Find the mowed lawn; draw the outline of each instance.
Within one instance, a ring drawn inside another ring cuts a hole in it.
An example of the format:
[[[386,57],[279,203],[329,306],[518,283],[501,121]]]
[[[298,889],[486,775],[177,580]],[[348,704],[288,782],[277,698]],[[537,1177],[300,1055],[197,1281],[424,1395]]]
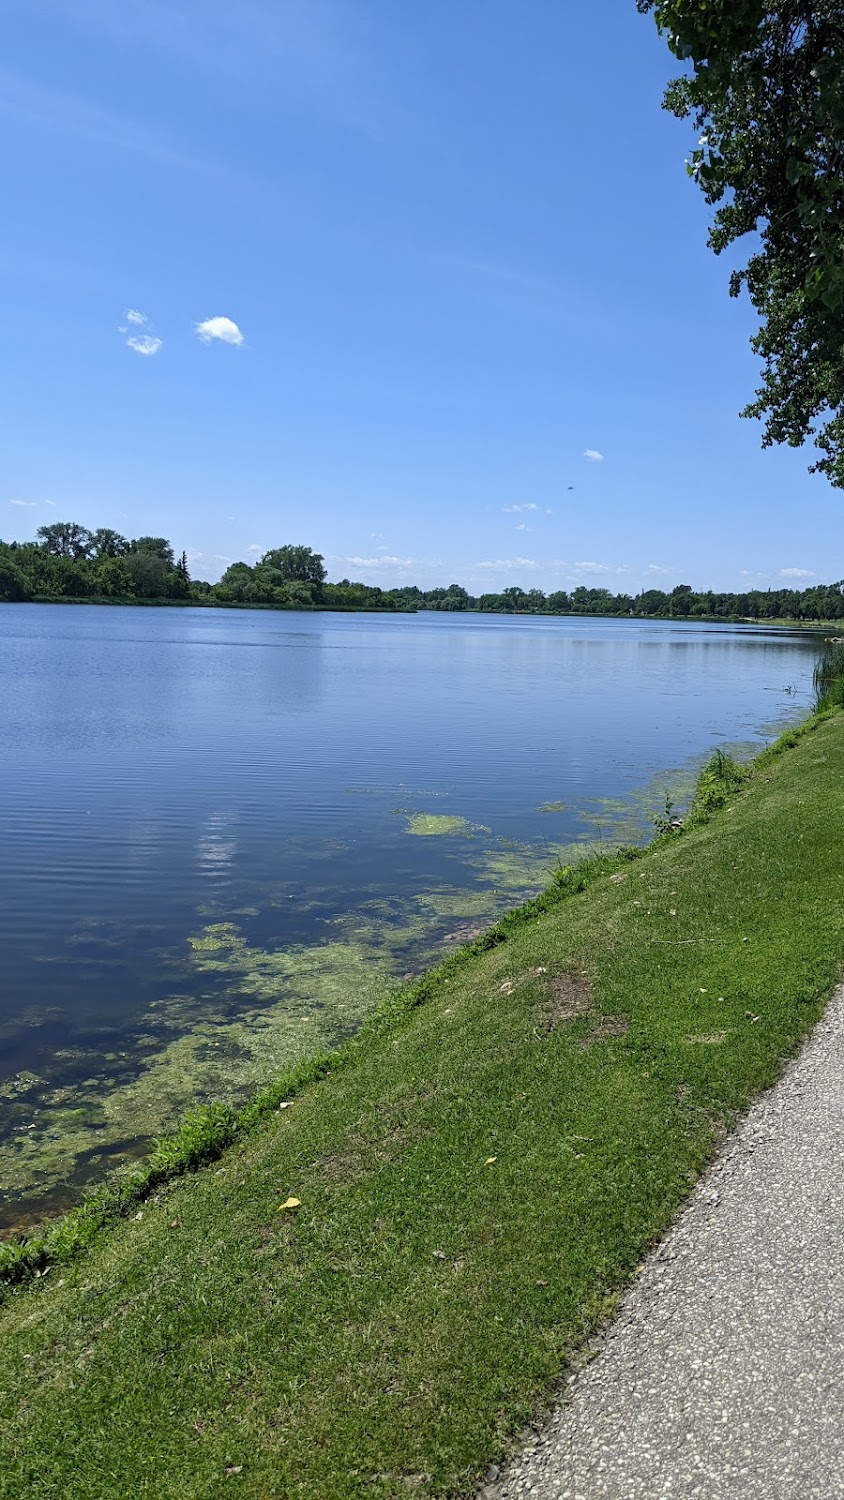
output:
[[[50,1497],[385,1497],[467,1495],[520,1427],[540,1413],[582,1342],[611,1312],[616,1298],[672,1217],[724,1131],[820,1014],[844,955],[844,715],[835,714],[756,767],[749,781],[707,825],[688,830],[606,875],[544,915],[513,928],[505,942],[441,973],[427,1000],[356,1049],[346,1066],[310,1086],[212,1165],[162,1189],[102,1235],[90,1252],[9,1294],[0,1315],[0,1494],[34,1500]]]

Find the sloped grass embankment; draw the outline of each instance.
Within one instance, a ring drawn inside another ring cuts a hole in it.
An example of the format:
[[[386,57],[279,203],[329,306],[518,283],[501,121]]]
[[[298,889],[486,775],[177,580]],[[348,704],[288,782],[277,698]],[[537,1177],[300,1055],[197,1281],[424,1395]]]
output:
[[[310,1083],[303,1075],[287,1109],[276,1092],[239,1119],[198,1116],[183,1138],[160,1148],[154,1170],[33,1244],[5,1254],[6,1302],[0,1314],[0,1494],[36,1500],[57,1497],[332,1497],[467,1494],[515,1431],[534,1416],[669,1221],[722,1134],[819,1015],[844,957],[844,714],[815,719],[741,777],[717,757],[702,780],[697,814],[680,835],[668,833],[643,855],[608,859],[578,873],[563,872],[555,890],[421,982]],[[233,1143],[204,1170],[167,1180],[229,1139]]]

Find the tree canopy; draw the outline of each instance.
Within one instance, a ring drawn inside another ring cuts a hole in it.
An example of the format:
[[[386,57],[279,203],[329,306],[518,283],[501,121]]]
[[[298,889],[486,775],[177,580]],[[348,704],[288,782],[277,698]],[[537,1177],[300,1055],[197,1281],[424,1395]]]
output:
[[[657,27],[675,56],[688,64],[690,72],[669,85],[664,103],[678,118],[690,118],[699,137],[686,165],[715,211],[708,241],[717,254],[748,234],[756,236],[745,267],[732,273],[729,292],[736,297],[745,288],[761,322],[751,346],[762,358],[762,383],[742,414],[763,420],[763,446],[782,443],[797,447],[811,437],[820,453],[811,470],[823,472],[834,485],[844,486],[844,4],[834,0],[636,0],[640,12],[653,12]]]
[[[272,569],[279,574],[281,582],[298,582],[320,586],[326,578],[323,556],[313,551],[310,547],[299,545],[286,545],[269,551],[261,558],[260,566],[265,569]]]
[[[633,595],[585,585],[549,592],[513,584],[475,597],[457,582],[424,590],[410,583],[390,589],[345,578],[335,583],[326,580],[323,556],[306,547],[287,545],[268,551],[254,564],[232,562],[217,584],[191,579],[185,552],[175,559],[172,546],[165,538],[143,537],[130,540],[106,527],[91,533],[74,522],[59,522],[39,530],[40,543],[0,542],[0,603],[70,599],[124,603],[186,603],[289,610],[462,611],[527,615],[596,615],[674,619],[844,621],[844,581],[793,588],[755,589],[740,593],[697,591],[684,582],[668,592],[648,587]]]

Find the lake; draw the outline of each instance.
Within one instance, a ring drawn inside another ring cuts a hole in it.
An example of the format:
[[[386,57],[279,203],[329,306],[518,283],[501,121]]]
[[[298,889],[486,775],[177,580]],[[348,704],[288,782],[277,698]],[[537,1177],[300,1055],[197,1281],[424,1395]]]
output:
[[[421,614],[410,616],[74,606],[0,606],[0,762],[3,768],[3,860],[0,875],[0,1228],[13,1229],[78,1198],[80,1184],[134,1155],[193,1102],[218,1096],[237,1101],[296,1061],[350,1035],[383,994],[547,882],[554,867],[587,845],[647,838],[668,794],[681,806],[701,761],[716,743],[749,755],[809,708],[816,641],[794,632],[670,622]]]

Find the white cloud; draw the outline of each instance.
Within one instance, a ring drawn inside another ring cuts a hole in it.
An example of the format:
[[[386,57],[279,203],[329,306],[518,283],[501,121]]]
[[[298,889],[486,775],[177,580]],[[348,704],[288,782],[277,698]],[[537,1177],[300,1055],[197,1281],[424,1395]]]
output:
[[[8,503],[18,507],[35,507],[38,503],[35,501],[28,500],[17,498],[11,498]]]
[[[801,579],[810,578],[817,576],[813,571],[796,567],[788,567],[779,570],[779,576],[783,578]]]
[[[663,575],[668,575],[677,570],[671,568],[651,563],[648,566],[646,570],[648,574]]]
[[[553,563],[554,572],[565,574],[573,578],[579,578],[586,574],[613,575],[624,575],[630,573],[631,569],[626,565],[610,565],[592,560],[588,560],[572,563],[557,559]]]
[[[49,499],[45,499],[43,503],[48,506],[55,508],[56,503]]]
[[[332,555],[331,561],[364,569],[394,568],[409,569],[425,566],[421,560],[410,557],[406,558],[384,555],[372,557]]]
[[[210,582],[218,581],[222,573],[235,559],[227,555],[211,553],[200,549],[187,548],[185,552],[193,574]]]
[[[548,507],[531,502],[527,503],[512,505],[506,505],[501,507],[502,513],[512,513],[531,512],[542,513],[546,515],[552,515],[553,511]]]
[[[250,553],[262,554],[268,549],[258,544],[249,544],[246,550]]]
[[[138,354],[147,357],[155,355],[162,346],[163,340],[152,332],[130,332],[130,327],[137,329],[145,327],[149,328],[150,320],[145,314],[134,308],[129,308],[124,312],[125,324],[119,326],[118,331],[124,337],[126,346]]]
[[[140,355],[149,357],[155,355],[162,346],[163,340],[159,337],[148,334],[130,335],[126,340],[126,345]]]
[[[514,558],[479,561],[474,566],[485,571],[496,572],[508,572],[515,569],[528,570],[536,570],[539,565],[535,560],[519,557]]]
[[[593,449],[586,449],[583,455],[586,460],[590,462],[602,462],[604,459],[604,455],[599,450]]]
[[[244,336],[236,323],[227,317],[217,316],[205,320],[195,325],[197,335],[203,343],[208,343],[215,340],[236,346],[242,345],[244,341]]]
[[[518,523],[515,528],[518,531],[527,532],[530,528],[524,523]]]

